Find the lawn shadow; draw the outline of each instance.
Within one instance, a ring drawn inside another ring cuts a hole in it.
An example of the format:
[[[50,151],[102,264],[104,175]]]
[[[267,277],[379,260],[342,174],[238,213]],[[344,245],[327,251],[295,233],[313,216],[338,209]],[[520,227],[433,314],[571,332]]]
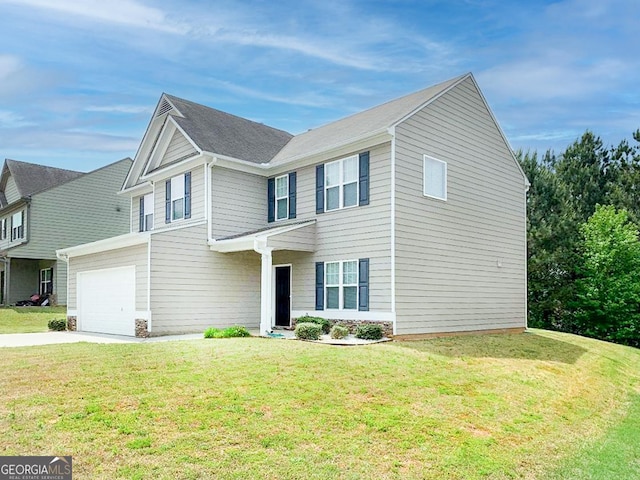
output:
[[[518,334],[483,335],[483,334],[430,339],[417,341],[410,341],[394,342],[397,346],[449,357],[465,357],[488,358],[522,359],[559,362],[573,365],[587,350],[579,345],[529,332]]]

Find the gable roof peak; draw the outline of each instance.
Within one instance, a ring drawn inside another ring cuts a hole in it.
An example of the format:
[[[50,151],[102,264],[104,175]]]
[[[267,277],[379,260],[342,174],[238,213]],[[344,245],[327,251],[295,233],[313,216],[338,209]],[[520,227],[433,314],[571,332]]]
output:
[[[42,165],[10,159],[5,159],[5,163],[0,176],[1,180],[0,185],[4,191],[6,185],[7,175],[10,174],[14,181],[21,197],[27,197],[84,175],[83,172]]]

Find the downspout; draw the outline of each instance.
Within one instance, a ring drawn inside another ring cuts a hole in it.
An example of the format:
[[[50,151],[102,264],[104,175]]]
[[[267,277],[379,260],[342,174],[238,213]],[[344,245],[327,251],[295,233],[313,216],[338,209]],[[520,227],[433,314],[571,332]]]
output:
[[[209,244],[215,241],[212,236],[213,235],[212,216],[212,177],[213,173],[212,170],[213,166],[217,163],[217,158],[213,157],[211,161],[205,165],[205,207],[207,227],[208,232],[207,234],[208,242]]]
[[[4,282],[2,294],[2,305],[6,306],[8,305],[7,301],[8,297],[8,286],[9,270],[9,266],[10,262],[6,255],[4,255],[0,257],[0,261],[4,264],[3,268],[4,274]]]
[[[391,222],[390,229],[390,263],[391,273],[390,277],[391,289],[391,309],[393,317],[393,334],[397,335],[396,300],[396,235],[395,231],[396,221],[396,206],[395,202],[396,192],[396,143],[395,126],[389,129],[389,133],[392,135],[391,144],[391,153],[390,158],[391,168],[390,183],[391,181],[390,196],[390,217]]]
[[[271,332],[272,326],[272,312],[273,308],[272,301],[272,254],[273,248],[267,246],[267,239],[255,239],[253,248],[257,253],[261,255],[261,300],[260,305],[261,309],[260,316],[260,334],[265,337]]]

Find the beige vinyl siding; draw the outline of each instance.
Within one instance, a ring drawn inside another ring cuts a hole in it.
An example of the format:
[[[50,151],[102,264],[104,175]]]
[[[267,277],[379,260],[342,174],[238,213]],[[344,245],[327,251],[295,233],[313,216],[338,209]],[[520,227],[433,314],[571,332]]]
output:
[[[151,244],[151,300],[153,312],[152,331],[153,335],[192,332],[201,332],[208,327],[225,327],[239,324],[251,328],[258,328],[260,317],[260,257],[256,252],[224,253],[212,252],[207,245],[207,228],[205,224],[188,228],[153,234]]]
[[[267,218],[267,179],[264,177],[219,167],[213,167],[211,171],[212,208],[212,238],[221,238],[266,227],[268,225]]]
[[[197,154],[197,152],[193,146],[183,134],[178,130],[176,130],[172,137],[161,161],[160,166],[167,165],[177,161]]]
[[[136,269],[136,310],[143,311],[147,311],[148,246],[146,243],[140,245],[107,251],[94,254],[69,258],[69,274],[68,309],[77,309],[77,272],[91,271],[135,265]]]
[[[20,195],[15,181],[12,176],[9,176],[7,180],[4,192],[8,204],[16,201],[20,199]]]
[[[471,79],[468,79],[396,127],[396,305],[398,334],[462,331],[522,327],[526,325],[525,181]],[[447,202],[423,196],[423,154],[447,161]]]
[[[204,200],[205,196],[204,165],[197,165],[190,169],[178,170],[168,178],[155,182],[154,197],[154,230],[167,227],[184,226],[205,219],[205,213]],[[168,224],[165,221],[166,181],[173,177],[186,173],[191,171],[191,218],[175,220]],[[132,218],[132,225],[136,225],[134,232],[138,230],[137,220]]]
[[[370,297],[369,310],[379,312],[391,312],[391,258],[390,189],[391,164],[390,159],[390,143],[370,148],[370,205],[358,206],[316,214],[315,193],[316,165],[305,167],[297,171],[297,221],[313,218],[317,219],[316,228],[316,252],[312,254],[293,252],[273,252],[274,264],[293,264],[293,283],[292,290],[293,310],[301,310],[313,312],[315,307],[315,263],[370,258]],[[345,157],[338,157],[326,162]],[[316,312],[322,316],[327,314]]]
[[[139,224],[140,204],[140,200],[144,195],[131,198],[131,219],[130,232],[139,232]],[[154,223],[155,221],[155,211],[154,213]]]

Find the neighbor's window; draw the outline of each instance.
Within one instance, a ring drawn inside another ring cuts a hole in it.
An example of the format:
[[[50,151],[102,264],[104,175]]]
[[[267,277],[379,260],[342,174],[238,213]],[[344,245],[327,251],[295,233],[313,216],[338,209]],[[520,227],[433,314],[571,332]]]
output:
[[[143,209],[143,231],[149,231],[153,229],[154,207],[154,199],[153,194],[148,194],[143,197],[143,203],[142,201]]]
[[[54,293],[53,292],[53,268],[48,268],[46,269],[40,269],[40,295],[50,294]]]
[[[11,241],[23,238],[24,234],[23,217],[24,211],[15,213],[12,218]]]
[[[358,175],[359,169],[358,156],[354,155],[346,158],[325,164],[325,210],[328,211],[358,205]]]
[[[283,175],[275,179],[275,191],[276,213],[276,220],[289,219],[289,175]]]
[[[0,220],[0,240],[5,240],[7,237],[7,227],[8,219],[4,218]]]
[[[424,179],[424,195],[427,196],[444,200],[447,200],[447,163],[424,154],[424,169],[423,173]]]
[[[331,262],[325,264],[326,309],[337,309],[356,310],[358,307],[357,297],[358,293],[358,261]]]

